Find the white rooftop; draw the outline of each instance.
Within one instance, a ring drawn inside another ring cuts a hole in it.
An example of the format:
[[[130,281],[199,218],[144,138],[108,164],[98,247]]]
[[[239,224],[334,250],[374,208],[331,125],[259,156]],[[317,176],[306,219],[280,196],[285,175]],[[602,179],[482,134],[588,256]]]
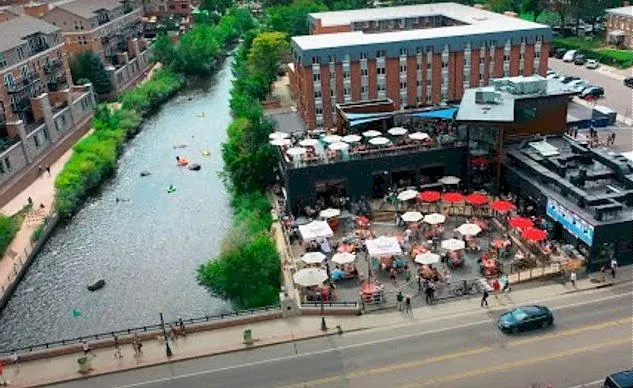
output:
[[[607,9],[606,12],[612,14],[623,16],[633,17],[633,6],[627,6],[623,7]]]

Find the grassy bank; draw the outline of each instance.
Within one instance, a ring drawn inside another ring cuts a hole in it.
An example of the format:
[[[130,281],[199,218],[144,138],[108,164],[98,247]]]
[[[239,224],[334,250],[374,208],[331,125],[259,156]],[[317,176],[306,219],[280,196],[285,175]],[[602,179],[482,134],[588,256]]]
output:
[[[0,259],[3,257],[8,247],[17,233],[19,229],[20,225],[15,217],[11,217],[0,214]]]
[[[556,47],[571,50],[578,50],[590,58],[598,60],[601,63],[621,68],[627,68],[633,66],[633,51],[629,50],[622,50],[606,47],[605,42],[599,39],[587,39],[576,37],[571,37],[567,38],[555,38],[553,44]]]

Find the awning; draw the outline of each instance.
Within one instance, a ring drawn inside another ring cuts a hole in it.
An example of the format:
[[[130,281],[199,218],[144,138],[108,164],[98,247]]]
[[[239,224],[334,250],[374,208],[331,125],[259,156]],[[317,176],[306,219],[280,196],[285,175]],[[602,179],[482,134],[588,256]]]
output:
[[[613,30],[608,33],[609,36],[616,36],[614,37],[624,36],[626,35],[624,31],[622,30]]]
[[[381,117],[377,117],[364,119],[350,120],[349,122],[349,126],[352,127],[360,125],[375,122],[390,118],[387,116],[379,116]]]
[[[321,237],[332,237],[333,233],[332,229],[326,221],[314,221],[303,225],[299,225],[299,231],[304,241],[314,240]]]
[[[366,240],[366,245],[369,256],[373,257],[388,256],[398,255],[403,254],[397,238],[388,236],[381,236],[375,239]]]
[[[452,107],[450,108],[440,109],[436,110],[413,113],[406,116],[424,118],[447,119],[453,119],[458,109],[457,107]]]

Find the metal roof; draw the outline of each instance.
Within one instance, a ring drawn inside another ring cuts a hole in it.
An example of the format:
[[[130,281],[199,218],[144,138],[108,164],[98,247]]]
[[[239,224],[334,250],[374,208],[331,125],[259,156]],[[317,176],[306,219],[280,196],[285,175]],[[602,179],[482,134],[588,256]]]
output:
[[[496,103],[484,104],[475,103],[475,95],[477,91],[488,91],[493,92],[497,90],[493,87],[483,87],[479,88],[473,88],[465,90],[457,113],[456,120],[461,121],[478,121],[501,122],[514,122],[514,99],[507,93],[502,93],[502,99]]]
[[[55,6],[68,12],[86,19],[89,19],[95,16],[95,12],[101,9],[112,10],[123,5],[121,0],[72,0],[72,1],[56,3]]]
[[[2,37],[0,40],[0,53],[22,45],[26,43],[25,38],[36,33],[50,34],[60,30],[59,28],[42,20],[27,15],[23,15],[0,23],[0,36]]]
[[[626,6],[624,7],[615,8],[607,9],[606,11],[607,13],[616,15],[620,16],[633,17],[633,6]]]

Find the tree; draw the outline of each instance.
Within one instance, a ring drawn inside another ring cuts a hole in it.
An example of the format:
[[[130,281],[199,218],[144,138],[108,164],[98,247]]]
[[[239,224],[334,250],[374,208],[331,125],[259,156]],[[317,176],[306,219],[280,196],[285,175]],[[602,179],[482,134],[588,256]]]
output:
[[[289,37],[309,34],[308,30],[307,17],[309,13],[327,11],[327,7],[321,2],[317,0],[297,0],[289,6],[278,6],[272,7],[267,10],[268,18],[268,23],[271,30],[283,32]]]
[[[193,75],[205,75],[210,74],[213,69],[221,47],[216,38],[214,28],[211,26],[203,24],[197,24],[186,34],[181,38],[178,47],[178,70],[186,74]]]
[[[154,60],[161,63],[164,66],[170,66],[178,60],[178,56],[177,49],[170,37],[164,34],[155,38],[152,44],[152,55]]]
[[[201,10],[205,10],[211,13],[219,13],[217,14],[222,15],[235,4],[232,0],[202,0],[199,7]]]
[[[286,39],[286,34],[279,32],[265,32],[260,34],[253,40],[251,49],[248,55],[248,64],[253,75],[261,77],[269,84],[276,78],[277,70],[283,58],[289,51],[289,44]]]
[[[521,12],[533,14],[534,19],[532,20],[536,21],[542,12],[548,9],[549,4],[547,0],[523,0],[520,4]]]
[[[88,79],[94,86],[95,93],[100,94],[105,94],[109,93],[114,89],[110,78],[100,57],[97,55],[89,51],[84,51],[72,58],[70,66],[73,79],[78,81],[81,79]]]

